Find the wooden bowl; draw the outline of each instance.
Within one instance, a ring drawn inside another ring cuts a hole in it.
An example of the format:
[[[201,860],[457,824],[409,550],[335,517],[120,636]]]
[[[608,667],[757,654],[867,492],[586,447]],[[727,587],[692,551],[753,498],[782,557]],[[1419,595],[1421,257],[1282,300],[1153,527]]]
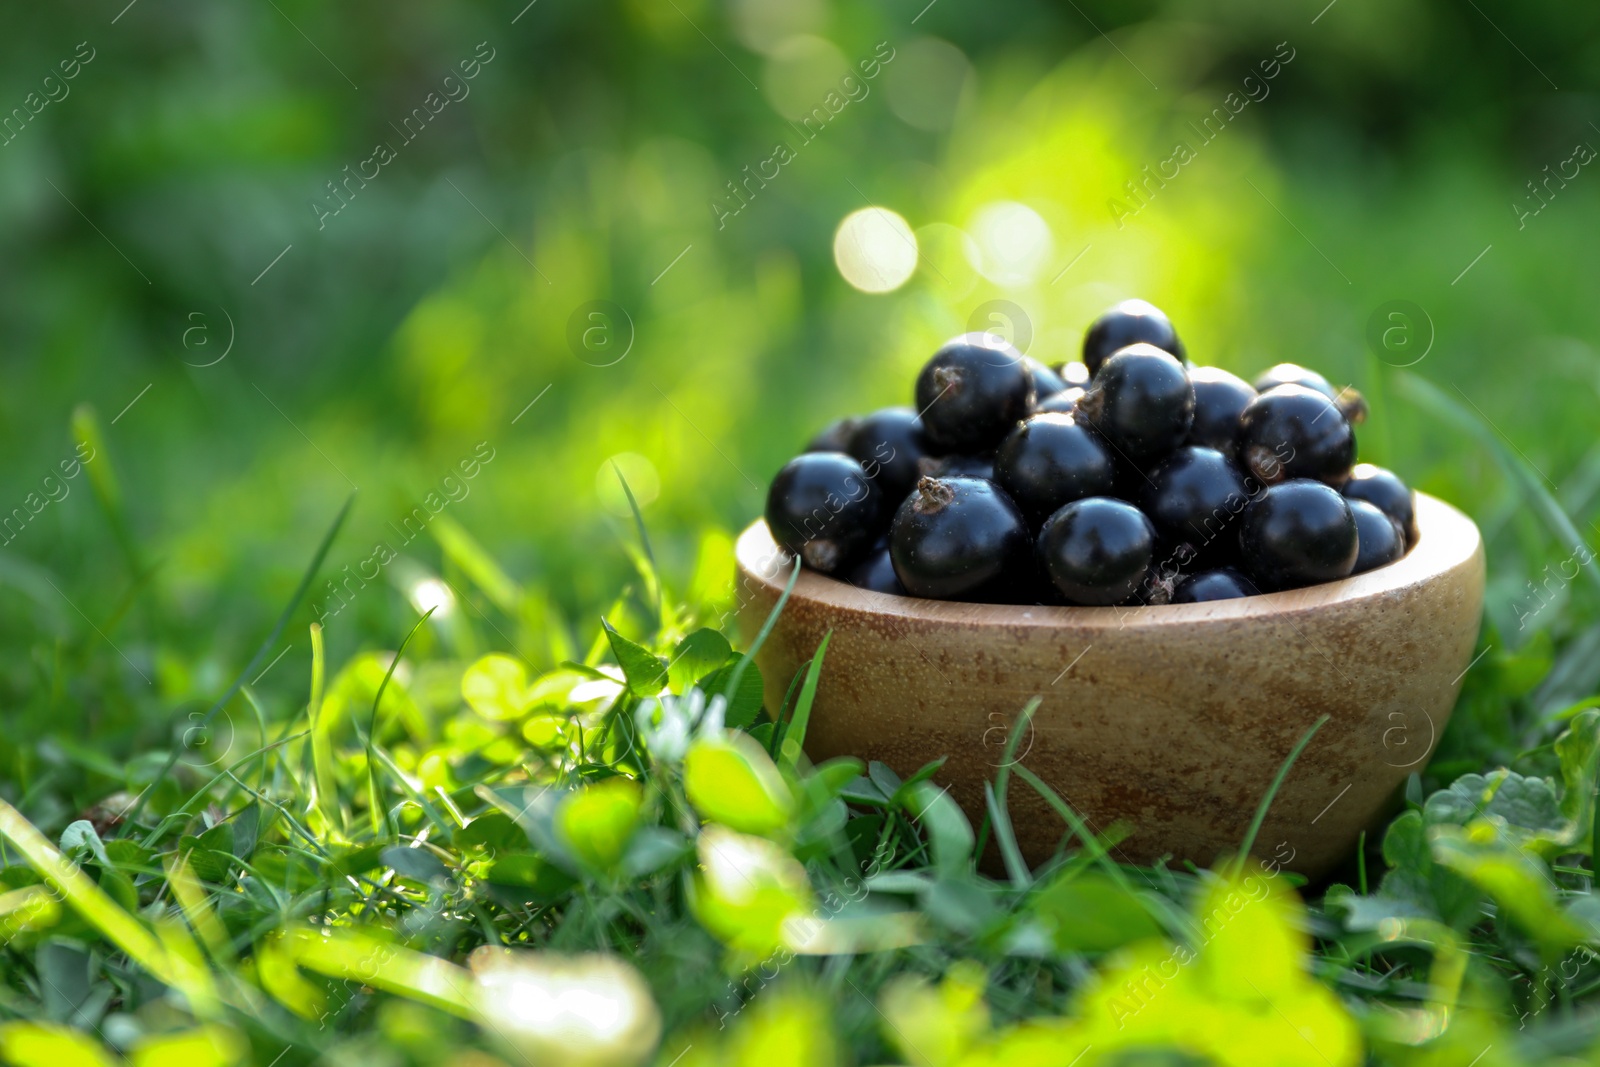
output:
[[[1121,821],[1134,831],[1113,853],[1124,862],[1151,863],[1164,856],[1205,865],[1241,845],[1254,812],[1291,749],[1321,715],[1331,716],[1299,758],[1274,800],[1253,852],[1316,879],[1351,854],[1362,830],[1376,827],[1407,775],[1420,769],[1446,726],[1478,636],[1485,577],[1482,541],[1471,519],[1437,499],[1417,494],[1418,542],[1401,561],[1349,579],[1293,591],[1201,604],[1127,608],[1013,606],[934,601],[865,591],[814,572],[803,571],[771,635],[757,655],[773,710],[832,630],[804,748],[815,761],[844,754],[883,762],[904,776],[939,756],[949,758],[936,776],[977,825],[985,813],[983,784],[998,771],[1008,730],[1030,697],[1043,698],[1015,759],[1052,786],[1100,833]],[[788,581],[792,562],[758,520],[737,541],[739,619],[747,642],[759,631]],[[1009,809],[1022,852],[1034,864],[1054,854],[1067,828],[1032,789],[1013,776]]]

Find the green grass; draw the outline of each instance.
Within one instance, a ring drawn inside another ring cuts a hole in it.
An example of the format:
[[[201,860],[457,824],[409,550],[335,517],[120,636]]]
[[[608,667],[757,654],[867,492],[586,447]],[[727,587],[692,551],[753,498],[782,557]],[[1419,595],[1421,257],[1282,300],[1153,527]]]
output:
[[[638,575],[561,661],[533,666],[572,641],[537,633],[545,608],[455,523],[437,527],[444,576],[413,575],[434,599],[375,649],[329,664],[317,624],[302,698],[284,700],[255,686],[338,540],[350,503],[332,518],[277,622],[214,703],[181,709],[163,744],[150,742],[139,668],[115,650],[115,618],[39,664],[41,692],[61,695],[26,716],[4,754],[19,789],[0,809],[0,1055],[18,1063],[386,1063],[931,1064],[1175,1063],[1551,1063],[1599,1048],[1600,900],[1592,893],[1600,712],[1561,694],[1590,684],[1591,599],[1574,594],[1513,652],[1492,628],[1431,770],[1411,780],[1406,809],[1360,858],[1357,879],[1302,900],[1275,861],[1246,858],[1272,789],[1234,860],[1207,872],[1188,865],[1124,866],[1112,858],[1124,827],[1099,836],[1025,764],[1004,761],[977,826],[937,787],[938,765],[892,768],[843,758],[813,767],[801,748],[827,642],[777,709],[761,707],[759,668],[707,623],[724,609],[716,581],[695,573],[681,596],[658,570],[639,510],[627,545]],[[1441,392],[1408,379],[1405,396],[1494,455],[1557,545],[1580,536],[1564,507],[1490,431]],[[1032,869],[1017,850],[1007,810],[1018,789],[1038,791],[1060,819],[1061,849]],[[51,731],[39,716],[92,691],[102,734],[92,744]],[[1002,860],[998,873],[975,862],[989,840]]]

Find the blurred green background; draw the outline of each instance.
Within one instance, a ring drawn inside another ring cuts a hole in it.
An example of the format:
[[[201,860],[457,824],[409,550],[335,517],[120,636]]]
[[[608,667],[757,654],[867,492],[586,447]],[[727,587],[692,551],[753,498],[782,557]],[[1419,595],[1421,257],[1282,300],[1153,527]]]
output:
[[[1414,403],[1416,375],[1499,431],[1577,515],[1591,517],[1600,477],[1596,424],[1600,179],[1574,157],[1600,144],[1600,9],[1536,0],[1143,3],[775,0],[520,0],[447,6],[98,0],[15,8],[0,39],[0,324],[7,378],[0,400],[0,513],[28,507],[27,523],[0,548],[0,696],[50,716],[42,731],[95,730],[107,672],[151,710],[214,698],[261,640],[347,494],[360,491],[323,578],[361,567],[381,540],[403,555],[327,624],[331,660],[397,643],[416,615],[407,594],[442,562],[432,535],[400,545],[402,518],[432,501],[585,634],[628,579],[628,524],[609,461],[628,474],[667,572],[684,586],[699,553],[727,568],[721,539],[758,514],[770,474],[829,418],[909,399],[912,373],[943,338],[970,328],[1003,328],[1048,363],[1071,357],[1090,317],[1117,298],[1142,295],[1170,311],[1196,360],[1248,373],[1287,358],[1359,386],[1374,404],[1362,453],[1471,511],[1491,536],[1492,620],[1512,648],[1566,617],[1552,610],[1517,628],[1524,581],[1572,554],[1531,517],[1482,445]],[[302,700],[312,607],[296,614],[262,691]],[[73,412],[87,405],[103,439],[85,477],[44,483],[73,449]],[[1182,141],[1193,155],[1169,181],[1145,183]],[[63,694],[54,665],[95,663]],[[896,214],[871,213],[834,248],[841,221],[870,205]]]

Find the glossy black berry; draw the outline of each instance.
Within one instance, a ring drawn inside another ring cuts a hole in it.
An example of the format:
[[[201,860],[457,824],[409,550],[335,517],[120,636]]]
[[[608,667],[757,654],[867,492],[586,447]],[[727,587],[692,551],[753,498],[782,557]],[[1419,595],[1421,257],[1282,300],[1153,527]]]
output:
[[[1070,386],[1065,389],[1037,400],[1033,408],[1034,413],[1070,414],[1074,412],[1085,391],[1081,386]]]
[[[1358,554],[1352,573],[1359,574],[1396,561],[1406,553],[1406,539],[1403,530],[1393,519],[1373,504],[1366,501],[1346,497],[1356,523],[1358,534]]]
[[[1112,457],[1101,438],[1068,415],[1046,413],[1032,416],[1018,424],[997,450],[994,465],[994,480],[1013,500],[1034,528],[1065,504],[1085,497],[1110,495],[1116,472]]]
[[[1291,384],[1311,389],[1322,394],[1330,400],[1336,400],[1338,392],[1322,374],[1293,362],[1284,362],[1276,365],[1258,375],[1253,384],[1256,392],[1264,392],[1282,385]]]
[[[1225,454],[1211,448],[1184,446],[1151,472],[1140,501],[1142,509],[1154,524],[1168,551],[1184,545],[1192,549],[1189,558],[1215,557],[1232,549],[1231,526],[1250,500],[1244,477]]]
[[[1338,488],[1347,479],[1356,456],[1355,434],[1339,409],[1324,394],[1299,385],[1281,385],[1259,395],[1247,406],[1240,419],[1235,452],[1243,469],[1269,485],[1295,478],[1313,478]]]
[[[805,452],[848,452],[850,438],[860,421],[859,417],[851,416],[831,421],[812,438],[805,448]]]
[[[921,474],[919,463],[928,455],[923,423],[914,410],[908,407],[892,407],[879,410],[861,419],[851,436],[846,451],[861,463],[868,476],[877,482],[886,499],[894,506],[912,490]]]
[[[1088,328],[1083,343],[1083,362],[1091,376],[1097,374],[1102,364],[1113,353],[1125,347],[1140,343],[1150,344],[1174,356],[1181,362],[1185,357],[1184,348],[1171,322],[1161,310],[1143,300],[1132,299],[1121,302],[1100,315]]]
[[[1193,420],[1195,397],[1184,366],[1173,356],[1154,346],[1140,343],[1118,350],[1103,362],[1078,405],[1078,414],[1107,439],[1123,461],[1140,466],[1172,450],[1186,439]]]
[[[1319,392],[1334,402],[1352,426],[1365,421],[1369,409],[1362,394],[1352,387],[1335,388],[1323,374],[1294,363],[1281,363],[1271,368],[1257,377],[1254,386],[1259,393],[1286,384],[1295,384]]]
[[[1399,477],[1389,470],[1371,464],[1361,463],[1352,468],[1350,476],[1342,490],[1348,499],[1366,501],[1376,506],[1397,523],[1405,534],[1407,548],[1415,544],[1417,537],[1414,500],[1414,494]]]
[[[1068,387],[1068,383],[1053,369],[1025,355],[1023,359],[1033,385],[1036,397],[1043,397],[1060,391]]]
[[[1209,602],[1257,595],[1261,591],[1241,572],[1232,568],[1220,568],[1215,570],[1200,572],[1182,580],[1177,586],[1172,599],[1173,604]]]
[[[1220,368],[1208,367],[1190,368],[1189,375],[1195,394],[1195,412],[1187,443],[1215,449],[1229,454],[1233,452],[1240,417],[1246,407],[1258,392],[1240,378]]]
[[[937,452],[983,452],[993,449],[1018,421],[1026,417],[1036,396],[1024,358],[1017,350],[989,333],[969,333],[944,344],[922,369],[916,381],[915,398],[931,448]]]
[[[890,529],[890,553],[896,575],[911,595],[943,599],[1000,599],[996,591],[1014,585],[1017,577],[1030,567],[1032,542],[1023,518],[1011,499],[991,481],[974,478],[924,478],[898,509]]]
[[[907,595],[894,570],[888,548],[885,546],[873,549],[864,559],[845,574],[845,580],[858,588],[897,595]]]
[[[1052,583],[1070,605],[1111,605],[1121,603],[1136,593],[1150,568],[1155,549],[1156,532],[1141,510],[1123,501],[1104,497],[1095,497],[1068,503],[1045,522],[1037,541],[1039,555]]]
[[[1358,533],[1355,519],[1345,498],[1322,482],[1300,478],[1273,485],[1256,496],[1242,514],[1239,525],[1239,541],[1242,563],[1254,582],[1266,589],[1287,589],[1341,579],[1352,573],[1358,555]]]
[[[1053,368],[1068,388],[1087,386],[1091,376],[1087,365],[1081,361],[1075,360],[1056,364]]]
[[[994,480],[994,459],[988,456],[960,455],[948,455],[942,457],[925,459],[921,465],[923,474],[939,478],[962,477],[973,477]]]
[[[847,567],[867,553],[882,532],[884,512],[883,497],[856,459],[839,452],[808,452],[788,462],[773,479],[767,499],[765,517],[775,541],[787,551],[797,553],[808,567],[830,575]]]

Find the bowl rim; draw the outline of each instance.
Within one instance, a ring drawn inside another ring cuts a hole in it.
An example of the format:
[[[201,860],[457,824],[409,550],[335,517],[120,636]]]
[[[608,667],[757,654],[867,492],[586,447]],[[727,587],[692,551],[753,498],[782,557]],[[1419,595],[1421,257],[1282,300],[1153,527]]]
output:
[[[1432,496],[1417,491],[1415,505],[1418,539],[1406,555],[1396,562],[1344,579],[1302,588],[1235,599],[1190,604],[1101,607],[988,604],[918,598],[861,589],[832,577],[801,568],[790,598],[841,612],[968,626],[982,624],[1038,628],[1110,628],[1179,626],[1211,621],[1281,618],[1387,598],[1430,582],[1482,559],[1482,538],[1476,524],[1460,510]],[[764,520],[758,519],[741,533],[734,548],[741,580],[756,582],[772,595],[780,595],[788,584],[795,558],[776,545]]]

